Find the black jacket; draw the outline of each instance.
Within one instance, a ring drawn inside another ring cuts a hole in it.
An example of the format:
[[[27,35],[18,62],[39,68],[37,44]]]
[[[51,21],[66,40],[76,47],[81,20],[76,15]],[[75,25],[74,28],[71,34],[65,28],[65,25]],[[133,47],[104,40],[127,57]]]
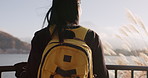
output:
[[[22,73],[20,78],[37,78],[37,75],[39,66],[41,59],[42,54],[47,44],[51,39],[51,37],[48,27],[45,28],[40,30],[36,32],[31,42],[31,49],[28,61],[27,68],[23,73]],[[104,59],[103,51],[102,47],[101,42],[98,35],[94,31],[90,30],[89,29],[87,33],[84,41],[86,42],[91,49],[92,50],[93,62],[93,70],[94,74],[98,75],[97,76],[96,78],[109,78],[108,73],[108,71],[105,64]]]

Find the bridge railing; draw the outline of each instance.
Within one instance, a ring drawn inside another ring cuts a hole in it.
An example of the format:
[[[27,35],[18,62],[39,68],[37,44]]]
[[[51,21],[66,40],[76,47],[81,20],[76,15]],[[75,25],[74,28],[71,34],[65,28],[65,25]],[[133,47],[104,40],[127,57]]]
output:
[[[118,75],[118,71],[121,70],[125,70],[132,71],[130,72],[131,76],[130,78],[134,78],[134,74],[136,74],[133,72],[138,71],[146,71],[147,73],[146,74],[147,78],[148,78],[148,66],[137,66],[123,65],[106,65],[108,69],[108,70],[112,70],[116,72],[114,73],[115,77],[113,78],[119,78],[117,77]],[[2,73],[5,72],[9,72],[14,71],[14,73],[17,69],[16,70],[16,65],[12,66],[0,66],[0,78],[2,78]],[[21,63],[20,66],[22,66]],[[17,64],[17,66],[18,66],[18,65]]]
[[[108,70],[114,70],[115,72],[115,78],[118,78],[118,71],[121,70],[125,70],[132,71],[130,72],[131,76],[130,78],[134,78],[134,74],[136,74],[133,72],[138,71],[146,71],[146,78],[148,78],[148,66],[137,66],[123,65],[107,65]]]

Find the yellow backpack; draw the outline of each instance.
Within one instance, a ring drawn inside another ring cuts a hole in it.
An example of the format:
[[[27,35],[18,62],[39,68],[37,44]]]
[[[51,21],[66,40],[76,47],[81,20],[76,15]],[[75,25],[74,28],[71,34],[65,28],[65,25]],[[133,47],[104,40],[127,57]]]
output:
[[[80,28],[72,29],[67,29],[74,32],[76,37],[76,39],[64,39],[64,41],[63,43],[59,43],[58,40],[58,38],[54,37],[55,38],[51,40],[46,47],[43,53],[41,62],[39,67],[38,74],[38,78],[93,78],[93,71],[92,58],[92,54],[91,50],[87,44],[83,41],[88,30],[89,29],[87,29],[83,27],[78,27]]]

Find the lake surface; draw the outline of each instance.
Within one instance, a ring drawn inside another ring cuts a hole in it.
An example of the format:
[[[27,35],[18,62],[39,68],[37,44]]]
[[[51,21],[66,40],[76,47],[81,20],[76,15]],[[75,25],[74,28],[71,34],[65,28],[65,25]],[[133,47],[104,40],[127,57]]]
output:
[[[29,55],[27,54],[0,54],[0,66],[6,66],[13,65],[20,62],[26,62],[28,58]],[[2,74],[2,78],[17,78],[14,76],[15,72],[5,72],[3,73]]]
[[[13,65],[20,62],[26,62],[28,59],[29,54],[0,54],[0,66],[7,65]]]

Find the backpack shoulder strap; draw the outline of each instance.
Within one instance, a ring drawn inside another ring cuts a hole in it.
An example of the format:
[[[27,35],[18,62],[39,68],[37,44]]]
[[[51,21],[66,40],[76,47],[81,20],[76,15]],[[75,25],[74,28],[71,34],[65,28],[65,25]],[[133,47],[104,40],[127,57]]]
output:
[[[52,27],[51,25],[49,29],[50,33],[51,34],[52,34],[55,28],[55,26],[53,24]]]
[[[75,33],[75,36],[77,39],[84,40],[88,30],[90,29],[80,26],[79,28],[73,29],[66,29],[72,31]],[[55,26],[51,26],[50,30],[49,28],[50,33],[53,33],[54,27],[55,29]],[[57,39],[55,36],[54,39]]]
[[[79,39],[84,40],[88,30],[90,30],[84,27],[80,26],[79,28],[73,29],[69,29],[75,33],[75,37]]]
[[[59,42],[58,36],[54,35],[53,36],[53,40],[52,38],[50,42]],[[49,29],[51,36],[54,32],[55,27],[56,29],[55,25],[52,25]]]

